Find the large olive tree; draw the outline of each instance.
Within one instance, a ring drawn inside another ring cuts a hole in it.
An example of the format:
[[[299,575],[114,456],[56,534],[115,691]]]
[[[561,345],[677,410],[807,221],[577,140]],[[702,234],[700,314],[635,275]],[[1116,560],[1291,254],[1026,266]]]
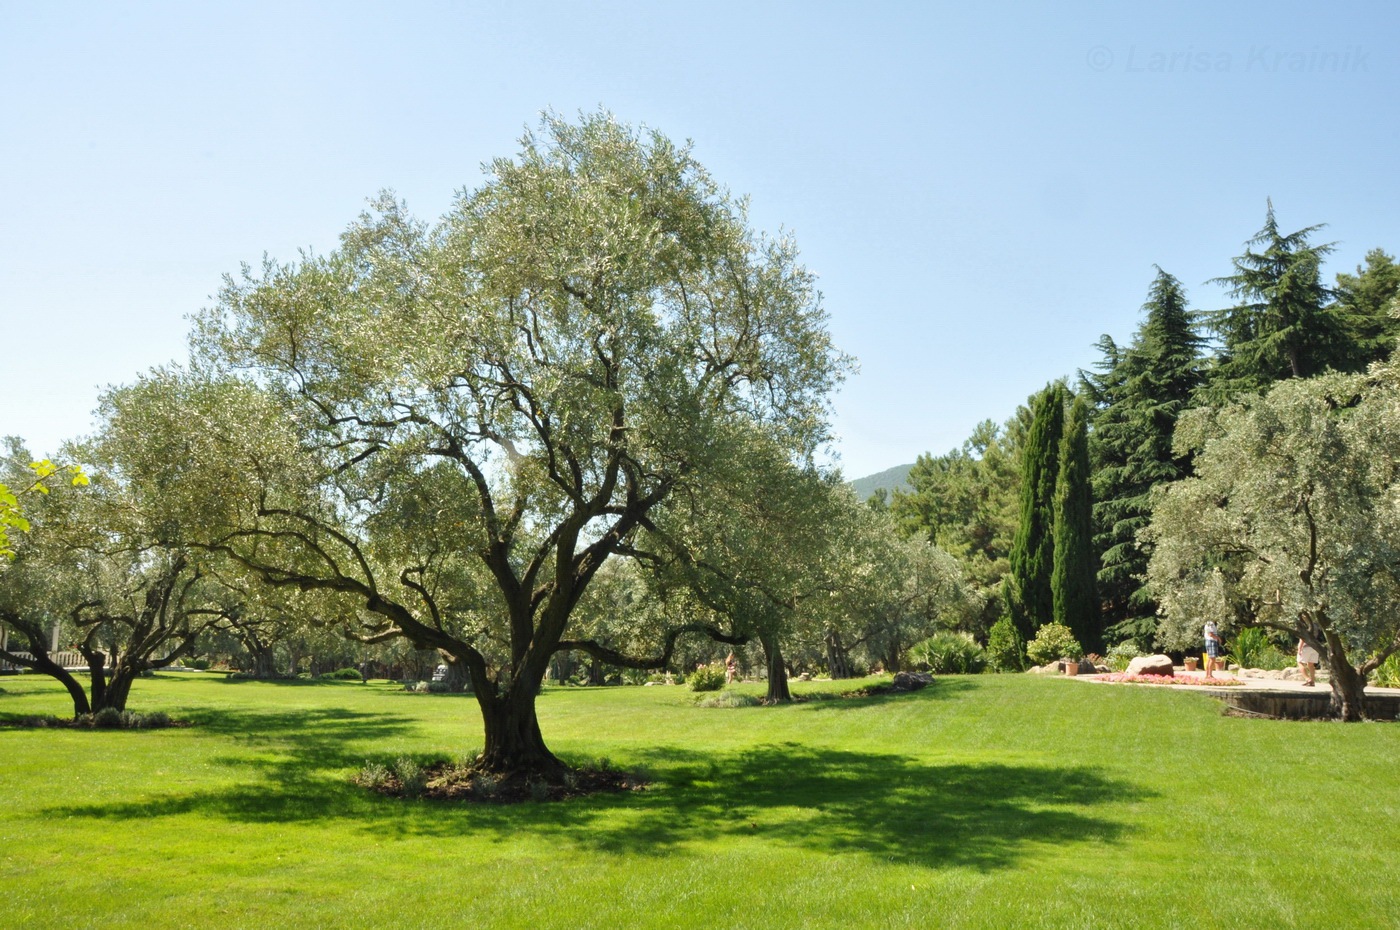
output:
[[[743,205],[714,183],[689,152],[658,133],[634,131],[601,112],[572,123],[548,115],[514,158],[491,162],[488,179],[433,226],[416,221],[386,197],[345,232],[339,249],[286,265],[269,262],[224,287],[219,304],[196,322],[194,373],[159,372],[110,398],[109,414],[132,443],[146,482],[204,514],[208,545],[257,570],[268,583],[343,594],[378,619],[366,638],[406,637],[421,648],[436,648],[468,666],[486,730],[480,767],[511,776],[563,778],[563,766],[546,748],[535,716],[535,694],[556,649],[606,649],[567,637],[574,608],[608,558],[635,554],[672,500],[700,504],[728,479],[760,435],[800,464],[826,439],[827,394],[847,365],[830,343],[817,294],[789,239],[770,240],[749,230]],[[605,655],[613,663],[658,667],[668,659],[678,631],[670,628],[646,655]],[[669,536],[655,525],[644,545],[662,545]]]
[[[1330,376],[1282,382],[1265,394],[1219,409],[1199,409],[1183,416],[1175,432],[1178,451],[1195,451],[1195,476],[1174,483],[1158,498],[1146,537],[1154,546],[1148,579],[1165,612],[1158,639],[1171,648],[1197,643],[1205,619],[1252,624],[1284,631],[1313,645],[1326,657],[1336,711],[1346,721],[1365,715],[1364,688],[1367,675],[1400,645],[1400,467],[1400,390],[1393,372],[1377,369],[1368,376]]]

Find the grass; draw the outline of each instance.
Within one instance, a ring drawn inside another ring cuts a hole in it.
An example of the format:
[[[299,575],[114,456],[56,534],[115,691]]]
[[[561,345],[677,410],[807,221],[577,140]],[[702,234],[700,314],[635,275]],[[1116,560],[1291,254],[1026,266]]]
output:
[[[546,690],[539,703],[547,741],[564,758],[646,769],[655,785],[646,792],[511,807],[413,802],[380,797],[348,783],[366,760],[451,758],[481,745],[480,725],[470,696],[403,694],[387,684],[228,682],[210,675],[171,673],[140,681],[130,706],[197,722],[192,728],[152,731],[0,730],[0,927],[259,927],[273,925],[384,927],[851,927],[1398,927],[1400,917],[1400,729],[1392,724],[1297,723],[1226,718],[1206,695],[1018,676],[943,678],[916,694],[816,701],[785,707],[703,708],[684,687]],[[33,714],[65,712],[64,693],[47,679],[4,678],[0,725]]]

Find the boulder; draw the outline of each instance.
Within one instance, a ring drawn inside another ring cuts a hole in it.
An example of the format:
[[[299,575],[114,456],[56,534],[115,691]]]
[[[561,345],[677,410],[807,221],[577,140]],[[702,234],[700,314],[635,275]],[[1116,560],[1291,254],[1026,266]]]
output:
[[[888,689],[893,692],[905,692],[918,690],[933,682],[933,676],[925,672],[898,672]]]
[[[1130,662],[1126,670],[1126,675],[1149,675],[1174,676],[1174,666],[1171,658],[1165,655],[1157,654],[1157,655],[1136,657]]]

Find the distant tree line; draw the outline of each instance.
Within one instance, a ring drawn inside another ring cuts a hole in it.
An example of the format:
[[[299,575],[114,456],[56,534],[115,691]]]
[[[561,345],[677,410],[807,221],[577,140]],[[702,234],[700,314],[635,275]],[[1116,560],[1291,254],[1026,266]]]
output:
[[[909,474],[910,492],[896,492],[887,506],[904,533],[937,542],[958,558],[975,588],[984,595],[983,631],[1005,619],[1024,640],[1049,621],[1065,623],[1090,650],[1128,641],[1145,650],[1160,644],[1182,649],[1182,636],[1162,636],[1167,582],[1148,569],[1164,535],[1166,489],[1196,476],[1203,440],[1182,441],[1177,423],[1198,411],[1225,411],[1242,405],[1262,416],[1266,397],[1281,383],[1379,371],[1392,356],[1400,330],[1400,265],[1381,248],[1370,251],[1363,266],[1325,282],[1322,263],[1334,246],[1314,241],[1322,225],[1284,234],[1269,202],[1263,227],[1232,262],[1233,272],[1215,280],[1234,302],[1219,309],[1191,310],[1181,281],[1159,268],[1149,288],[1142,323],[1126,345],[1105,334],[1096,345],[1101,358],[1073,384],[1057,383],[1036,394],[1001,427],[985,421],[962,448],[940,456],[922,455]],[[1232,624],[1263,623],[1258,605],[1216,619]],[[1364,649],[1388,649],[1383,636],[1367,634]],[[1382,405],[1390,395],[1358,389],[1357,395]]]

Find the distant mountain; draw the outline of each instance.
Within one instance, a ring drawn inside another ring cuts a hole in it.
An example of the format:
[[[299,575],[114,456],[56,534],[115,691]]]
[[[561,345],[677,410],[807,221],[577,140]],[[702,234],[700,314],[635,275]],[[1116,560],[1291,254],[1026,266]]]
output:
[[[914,463],[900,465],[872,475],[850,481],[849,483],[856,493],[858,498],[863,501],[872,496],[877,489],[884,488],[892,493],[896,490],[906,491],[910,490],[907,479]]]

